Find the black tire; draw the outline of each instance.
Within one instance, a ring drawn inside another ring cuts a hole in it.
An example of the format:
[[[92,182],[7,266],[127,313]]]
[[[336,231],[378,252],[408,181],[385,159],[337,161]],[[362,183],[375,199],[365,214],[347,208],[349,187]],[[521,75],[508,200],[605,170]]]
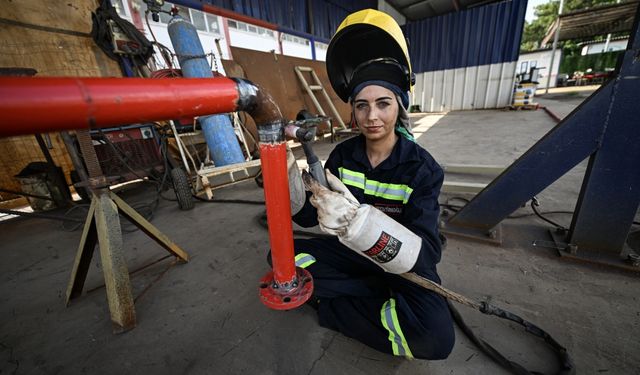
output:
[[[178,204],[181,210],[189,210],[194,208],[194,202],[192,196],[191,188],[188,177],[184,171],[180,168],[175,168],[171,170],[171,177],[175,194],[178,202]]]

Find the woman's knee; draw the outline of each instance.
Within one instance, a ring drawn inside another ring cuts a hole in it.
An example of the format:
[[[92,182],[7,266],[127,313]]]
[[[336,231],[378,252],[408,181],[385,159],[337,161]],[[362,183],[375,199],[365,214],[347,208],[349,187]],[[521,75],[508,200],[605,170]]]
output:
[[[416,337],[414,347],[411,349],[415,358],[429,360],[439,360],[446,359],[450,354],[452,352],[455,341],[455,334],[452,323],[448,323],[422,332]]]

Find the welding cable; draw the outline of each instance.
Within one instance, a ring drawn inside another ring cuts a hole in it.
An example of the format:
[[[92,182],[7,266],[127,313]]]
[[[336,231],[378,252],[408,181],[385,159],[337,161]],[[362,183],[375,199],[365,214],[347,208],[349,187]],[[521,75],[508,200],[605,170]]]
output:
[[[515,362],[509,360],[493,347],[485,341],[477,337],[471,329],[466,324],[457,310],[450,301],[454,301],[477,310],[486,315],[492,315],[522,325],[525,329],[525,331],[545,341],[555,353],[559,362],[559,370],[554,374],[561,375],[570,375],[575,374],[575,369],[573,361],[566,349],[545,331],[534,324],[522,318],[515,314],[495,306],[487,302],[478,302],[449,290],[434,282],[418,275],[414,273],[405,273],[400,276],[424,288],[434,292],[446,298],[450,310],[453,318],[456,323],[465,334],[481,351],[498,364],[513,374],[520,375],[538,375],[542,373],[529,371],[521,365]]]
[[[540,215],[563,214],[572,214],[575,212],[566,210],[565,211],[561,210],[557,210],[555,211],[546,211],[542,212],[538,211],[539,216]],[[439,203],[440,206],[450,210],[454,212],[457,212],[465,206],[452,205],[445,203]],[[535,213],[523,213],[525,214],[510,215],[505,218],[507,219],[516,219],[528,217],[538,215]],[[640,225],[640,222],[633,221],[633,224]]]
[[[540,204],[537,198],[534,196],[531,201],[530,205],[536,216],[537,216],[544,221],[550,224],[559,229],[564,230],[568,230],[565,227],[541,215],[537,208]]]
[[[240,204],[261,205],[265,205],[265,202],[263,201],[244,200],[238,199],[213,199],[211,200],[197,196],[197,195],[193,194],[192,196],[199,201],[209,203],[217,203]]]
[[[542,215],[559,214],[569,214],[573,215],[574,211],[565,210],[561,210],[547,211],[541,212],[535,207],[539,206],[539,203],[534,203],[532,199],[531,206],[534,212],[535,213],[529,213],[514,215],[509,215],[506,219],[517,219],[532,216],[537,216],[543,220],[553,225],[557,228],[566,229],[562,226],[542,216]],[[440,206],[448,209],[454,212],[457,212],[465,206],[459,206],[448,203],[453,200],[460,200],[464,201],[468,203],[470,201],[468,199],[461,197],[452,197],[447,199],[446,203],[439,203]],[[632,225],[640,225],[640,221],[632,221]],[[535,196],[536,202],[539,202]]]
[[[148,8],[145,12],[145,18],[148,30],[150,31],[152,37],[154,42],[151,44],[154,44],[161,47],[159,47],[160,53],[166,64],[169,69],[173,68],[173,65],[169,57],[172,54],[166,55],[166,50],[170,51],[167,47],[158,42],[152,28],[151,27],[149,21],[149,12]]]

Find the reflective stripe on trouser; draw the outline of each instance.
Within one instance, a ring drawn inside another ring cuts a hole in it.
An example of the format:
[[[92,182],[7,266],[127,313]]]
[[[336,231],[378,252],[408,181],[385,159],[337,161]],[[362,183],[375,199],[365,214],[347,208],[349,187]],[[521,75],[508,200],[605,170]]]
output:
[[[397,356],[404,356],[409,358],[413,358],[413,356],[406,340],[402,332],[397,316],[395,299],[392,298],[385,302],[381,310],[381,320],[384,327],[390,332],[388,337],[391,342],[393,354]]]
[[[336,238],[324,239],[294,239],[294,248],[297,254],[305,253],[314,257],[316,261],[306,269],[313,275],[314,294],[321,302],[318,306],[318,322],[323,327],[338,331],[376,350],[393,355],[394,351],[390,335],[390,328],[395,336],[400,322],[403,333],[396,335],[409,343],[411,357],[430,360],[445,359],[451,352],[455,339],[451,317],[446,303],[443,297],[419,287],[408,280],[395,275],[386,273],[374,263],[344,246]],[[385,318],[385,303],[391,306],[390,298],[394,299],[394,315],[389,310],[389,319]],[[436,273],[431,278],[439,281]],[[396,347],[396,353],[400,354],[400,347]]]
[[[315,263],[316,259],[311,255],[306,253],[300,253],[295,256],[295,263],[296,267],[305,268],[309,266],[314,263]]]
[[[389,200],[402,201],[405,205],[408,201],[413,189],[407,185],[403,184],[398,184],[384,183],[373,180],[367,179],[363,173],[350,170],[340,166],[339,170],[340,180],[346,185],[352,186],[363,190],[365,194],[384,198]]]

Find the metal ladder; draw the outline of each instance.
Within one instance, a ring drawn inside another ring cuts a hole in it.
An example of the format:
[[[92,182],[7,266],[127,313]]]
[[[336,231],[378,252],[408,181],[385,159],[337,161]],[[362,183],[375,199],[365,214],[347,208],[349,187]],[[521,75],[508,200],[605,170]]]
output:
[[[312,101],[318,112],[321,116],[326,116],[326,113],[315,96],[314,91],[321,91],[325,100],[328,104],[334,118],[338,123],[340,127],[340,130],[346,130],[347,128],[341,118],[331,99],[324,88],[320,80],[313,69],[314,68],[303,66],[297,66],[294,68],[296,74]],[[313,86],[308,84],[302,72],[310,72],[314,82]],[[331,126],[332,140],[333,138],[333,126]]]

